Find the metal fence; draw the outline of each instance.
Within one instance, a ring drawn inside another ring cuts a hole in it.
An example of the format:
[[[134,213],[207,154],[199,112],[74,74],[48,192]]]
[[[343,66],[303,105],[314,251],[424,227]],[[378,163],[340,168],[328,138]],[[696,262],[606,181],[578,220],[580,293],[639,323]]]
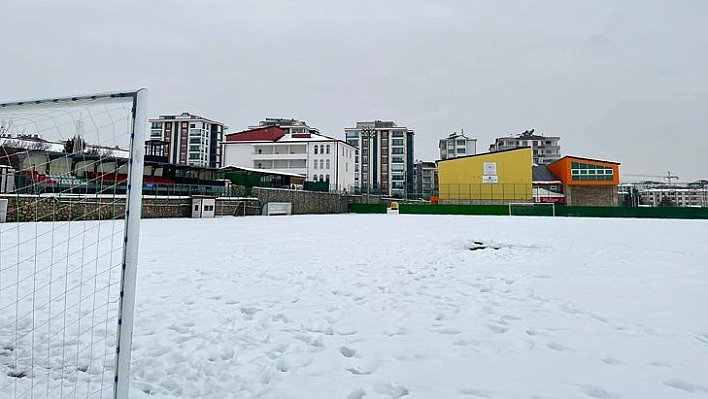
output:
[[[451,204],[506,204],[510,202],[516,202],[533,201],[534,195],[532,184],[441,184],[439,187],[439,202]]]
[[[708,208],[666,207],[611,207],[589,206],[561,206],[555,206],[555,216],[574,217],[601,217],[624,218],[652,218],[675,219],[708,219]],[[509,215],[509,205],[475,205],[453,204],[400,204],[399,213],[404,214],[436,214],[459,215]],[[386,204],[351,203],[348,210],[353,213],[387,213],[387,208]],[[544,212],[534,212],[534,216],[551,216]]]

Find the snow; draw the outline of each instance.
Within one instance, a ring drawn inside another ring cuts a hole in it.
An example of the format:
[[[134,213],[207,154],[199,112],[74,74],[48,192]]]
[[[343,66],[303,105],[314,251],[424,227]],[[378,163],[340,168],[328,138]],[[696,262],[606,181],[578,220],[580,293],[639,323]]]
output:
[[[708,398],[708,225],[705,221],[521,217],[390,215],[310,215],[300,216],[143,220],[132,366],[131,398],[669,398]]]

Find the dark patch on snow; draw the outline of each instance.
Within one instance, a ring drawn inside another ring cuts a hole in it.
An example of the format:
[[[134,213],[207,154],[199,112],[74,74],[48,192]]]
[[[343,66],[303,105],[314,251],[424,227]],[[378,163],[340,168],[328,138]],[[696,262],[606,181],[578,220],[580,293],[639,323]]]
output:
[[[27,373],[23,371],[10,371],[6,374],[10,377],[13,378],[22,378],[27,377]]]
[[[487,249],[491,249],[498,250],[501,248],[499,245],[491,244],[487,244],[481,241],[473,241],[469,248],[469,250],[474,251]]]

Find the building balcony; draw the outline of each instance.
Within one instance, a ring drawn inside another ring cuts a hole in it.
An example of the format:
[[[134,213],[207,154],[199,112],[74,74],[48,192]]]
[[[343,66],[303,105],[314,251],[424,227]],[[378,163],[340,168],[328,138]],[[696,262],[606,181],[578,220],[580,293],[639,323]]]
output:
[[[297,159],[307,159],[308,155],[307,153],[264,153],[260,153],[254,152],[251,157],[255,160],[281,160],[286,159],[284,160]]]

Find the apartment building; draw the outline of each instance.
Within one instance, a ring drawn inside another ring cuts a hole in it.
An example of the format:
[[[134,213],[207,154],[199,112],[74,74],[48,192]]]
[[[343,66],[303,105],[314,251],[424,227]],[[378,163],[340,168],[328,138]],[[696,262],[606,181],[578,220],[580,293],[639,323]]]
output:
[[[458,134],[456,132],[451,134],[447,137],[439,140],[440,159],[443,160],[463,156],[472,155],[476,155],[476,139],[465,136],[463,132]]]
[[[223,139],[224,132],[228,127],[223,123],[196,115],[185,112],[178,115],[162,115],[158,118],[149,120],[151,128],[148,141],[155,143],[163,143],[167,150],[167,162],[178,164],[186,164],[192,166],[217,168],[222,166],[221,143]]]
[[[224,165],[261,169],[296,174],[306,177],[306,181],[328,182],[330,191],[343,192],[352,190],[355,184],[355,148],[343,141],[317,133],[319,130],[303,125],[288,125],[262,124],[244,131],[226,134],[223,144]]]
[[[355,127],[345,128],[345,136],[348,143],[356,148],[355,167],[355,183],[361,193],[374,193],[402,198],[411,195],[415,192],[414,169],[414,131],[404,126],[398,126],[392,121],[375,120],[368,122],[357,122]]]
[[[431,162],[417,161],[414,165],[415,197],[427,200],[430,200],[431,196],[437,191],[438,178],[437,171],[437,166],[436,162]]]
[[[665,187],[663,188],[639,188],[638,193],[641,200],[641,204],[655,207],[665,205],[684,207],[708,207],[708,188],[702,187]]]
[[[523,132],[515,136],[501,137],[496,139],[494,143],[490,145],[489,152],[495,152],[524,147],[532,148],[532,155],[533,163],[537,165],[548,165],[556,161],[561,158],[559,141],[561,137],[539,135],[534,133],[534,128]]]

